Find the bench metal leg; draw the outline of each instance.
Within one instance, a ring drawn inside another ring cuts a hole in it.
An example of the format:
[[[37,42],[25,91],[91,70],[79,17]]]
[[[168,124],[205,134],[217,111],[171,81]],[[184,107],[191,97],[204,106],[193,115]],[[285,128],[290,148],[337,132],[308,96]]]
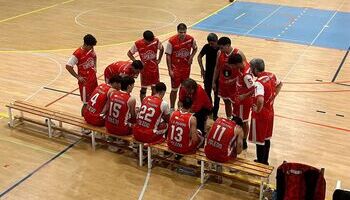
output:
[[[200,169],[201,176],[200,174],[201,178],[200,176],[201,182],[201,184],[204,184],[204,175],[205,177],[204,170],[204,162],[205,161],[201,160],[201,171]]]
[[[14,121],[12,113],[12,110],[9,106],[8,110],[9,120],[9,124],[8,122],[9,126],[9,127],[13,128],[14,124]]]
[[[259,196],[259,200],[262,200],[263,198],[264,183],[263,178],[262,177],[260,183],[260,191]]]
[[[147,147],[148,161],[148,169],[151,169],[152,167],[152,157],[151,152],[152,150],[150,146]]]
[[[52,123],[51,119],[48,119],[47,122],[48,128],[48,132],[49,138],[52,138],[52,129],[51,125],[52,127]]]
[[[95,151],[96,147],[95,149],[96,144],[95,137],[95,131],[92,131],[91,134],[91,143],[93,151]]]
[[[62,121],[59,121],[59,127],[62,128],[63,126],[63,125]]]
[[[140,143],[139,146],[139,166],[142,167],[143,165],[143,144]]]

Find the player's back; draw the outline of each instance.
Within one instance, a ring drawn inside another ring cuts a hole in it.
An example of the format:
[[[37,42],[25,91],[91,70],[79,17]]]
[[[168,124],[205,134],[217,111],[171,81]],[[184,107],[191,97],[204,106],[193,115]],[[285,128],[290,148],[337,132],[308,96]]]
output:
[[[235,156],[234,151],[235,153],[235,144],[237,136],[235,132],[236,123],[234,121],[224,118],[218,118],[214,123],[207,137],[205,148],[204,150],[207,157],[211,160],[219,162],[225,162],[227,161],[234,156]]]
[[[192,113],[188,112],[177,111],[173,112],[170,118],[169,123],[168,133],[167,140],[168,147],[173,151],[177,153],[187,153],[191,145],[190,134],[190,122],[192,115]]]
[[[148,138],[151,139],[155,135],[162,118],[162,112],[161,107],[163,100],[160,98],[156,96],[148,96],[143,99],[140,109],[140,111],[137,116],[135,128],[134,126],[133,131],[136,140],[142,141],[146,142],[144,138]]]
[[[103,83],[98,86],[93,92],[90,99],[87,104],[83,111],[83,115],[86,121],[90,124],[98,126],[102,126],[104,125],[104,121],[100,115],[101,114],[106,103],[108,98],[108,96],[107,98],[108,92],[111,87],[110,85]]]
[[[124,91],[113,91],[111,94],[108,107],[108,112],[105,125],[109,133],[119,135],[124,135],[129,134],[128,129],[128,121],[130,117],[129,114],[129,109],[128,102],[130,98],[130,94]]]

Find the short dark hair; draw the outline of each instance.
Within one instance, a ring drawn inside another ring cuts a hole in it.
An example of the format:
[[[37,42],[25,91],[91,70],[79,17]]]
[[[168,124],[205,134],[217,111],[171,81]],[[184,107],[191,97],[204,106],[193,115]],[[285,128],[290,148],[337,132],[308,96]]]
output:
[[[142,70],[143,69],[143,65],[141,61],[140,60],[136,60],[132,62],[132,67],[133,65],[134,69],[137,69]]]
[[[144,30],[143,37],[146,41],[153,41],[154,39],[154,35],[152,31],[148,30],[146,30],[145,32]]]
[[[209,33],[207,37],[207,41],[210,42],[217,42],[218,40],[218,36],[214,33]]]
[[[188,109],[190,109],[192,107],[192,103],[193,103],[191,98],[189,97],[185,97],[185,98],[182,102],[183,106],[182,104],[183,108]]]
[[[117,83],[121,83],[121,79],[122,80],[121,76],[117,75],[112,76],[109,80],[109,84]]]
[[[197,89],[197,85],[196,81],[190,78],[187,79],[182,82],[182,86],[186,88],[192,89],[196,90]]]
[[[178,32],[180,30],[186,30],[187,28],[186,24],[182,23],[180,23],[181,24],[178,24],[177,28]]]
[[[126,76],[122,78],[121,81],[121,90],[126,91],[128,87],[129,86],[135,83],[135,82],[134,78],[127,76]]]
[[[241,55],[239,54],[233,54],[229,56],[228,60],[228,64],[238,64],[243,62],[243,59]]]
[[[166,85],[162,82],[160,82],[155,85],[155,89],[157,93],[161,92],[165,92],[167,88],[166,89]]]
[[[234,116],[233,116],[231,120],[235,122],[238,126],[243,127],[243,121],[240,117]]]
[[[84,44],[90,46],[95,46],[97,42],[96,38],[92,35],[90,34],[88,34],[84,36],[83,41],[84,39]]]
[[[231,41],[230,38],[226,37],[221,37],[218,41],[218,45],[231,45]]]
[[[257,58],[255,58],[251,60],[250,63],[250,67],[255,69],[259,72],[261,72],[265,71],[265,64],[263,60],[264,59]]]

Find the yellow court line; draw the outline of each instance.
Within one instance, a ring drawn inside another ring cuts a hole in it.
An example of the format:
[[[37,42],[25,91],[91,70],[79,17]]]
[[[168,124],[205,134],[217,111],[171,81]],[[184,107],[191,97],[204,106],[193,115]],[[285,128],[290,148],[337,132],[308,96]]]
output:
[[[1,141],[9,142],[15,144],[25,147],[38,151],[44,152],[52,155],[55,155],[60,152],[58,150],[57,152],[44,148],[38,146],[25,143],[16,141],[15,140],[11,140],[2,138],[0,138]],[[73,160],[72,157],[65,155],[61,155],[61,157],[68,159]]]
[[[3,118],[9,118],[8,114],[4,112],[0,112],[0,117]]]
[[[25,13],[11,17],[1,20],[0,19],[0,23],[8,21],[21,17],[36,13],[41,11],[49,9],[57,6],[61,4],[65,4],[76,0],[69,0],[61,3],[59,3],[49,6],[35,10]]]

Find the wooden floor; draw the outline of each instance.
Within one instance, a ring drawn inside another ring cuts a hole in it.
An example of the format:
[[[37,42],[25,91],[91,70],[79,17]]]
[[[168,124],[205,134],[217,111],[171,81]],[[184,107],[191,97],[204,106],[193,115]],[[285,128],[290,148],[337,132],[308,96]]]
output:
[[[65,63],[73,51],[80,45],[84,34],[91,33],[97,37],[98,74],[101,75],[106,66],[116,60],[127,60],[126,52],[137,38],[141,37],[143,31],[149,28],[163,41],[176,32],[176,25],[181,22],[191,25],[228,4],[228,1],[201,0],[183,1],[179,0],[165,1],[142,1],[135,0],[123,1],[119,0],[109,1],[74,0],[66,1],[52,0],[42,1],[38,0],[16,1],[2,0],[0,4],[0,92],[0,131],[0,192],[4,191],[29,174],[68,146],[72,141],[60,138],[50,139],[39,133],[46,131],[31,126],[27,126],[12,130],[7,128],[6,109],[3,105],[13,100],[24,100],[52,108],[79,114],[80,110],[80,97],[72,95],[59,99],[65,94],[46,89],[44,87],[76,93],[77,83],[65,69]],[[233,41],[233,46],[240,48],[249,59],[257,57],[263,58],[267,65],[267,70],[275,73],[285,84],[276,102],[276,113],[274,135],[272,141],[270,163],[277,168],[284,160],[304,163],[326,168],[327,194],[330,200],[336,180],[343,180],[343,186],[350,189],[350,131],[349,86],[318,82],[327,82],[331,81],[346,52],[342,51],[233,35],[228,35]],[[82,141],[38,171],[5,195],[5,199],[139,199],[147,174],[147,169],[137,167],[135,160],[132,156],[113,154],[102,147],[93,153],[87,142]],[[143,198],[148,199],[191,199],[200,186],[198,178],[181,175],[167,169],[155,168],[151,173]],[[246,193],[228,186],[209,183],[197,192],[194,199],[255,199]],[[347,0],[321,1],[258,0],[254,2],[270,3],[344,11],[350,12],[350,4]],[[350,85],[350,62],[347,58],[336,80]],[[195,37],[200,48],[205,44],[207,32],[189,29],[188,33]],[[161,64],[161,79],[170,87],[170,81],[167,75],[165,58]],[[200,80],[198,63],[194,62],[191,75],[195,80]],[[250,145],[248,151],[241,156],[254,160],[255,152],[254,145]],[[138,97],[139,88],[135,87],[133,94]],[[275,173],[271,179],[274,184]],[[223,116],[223,106],[220,111]]]

